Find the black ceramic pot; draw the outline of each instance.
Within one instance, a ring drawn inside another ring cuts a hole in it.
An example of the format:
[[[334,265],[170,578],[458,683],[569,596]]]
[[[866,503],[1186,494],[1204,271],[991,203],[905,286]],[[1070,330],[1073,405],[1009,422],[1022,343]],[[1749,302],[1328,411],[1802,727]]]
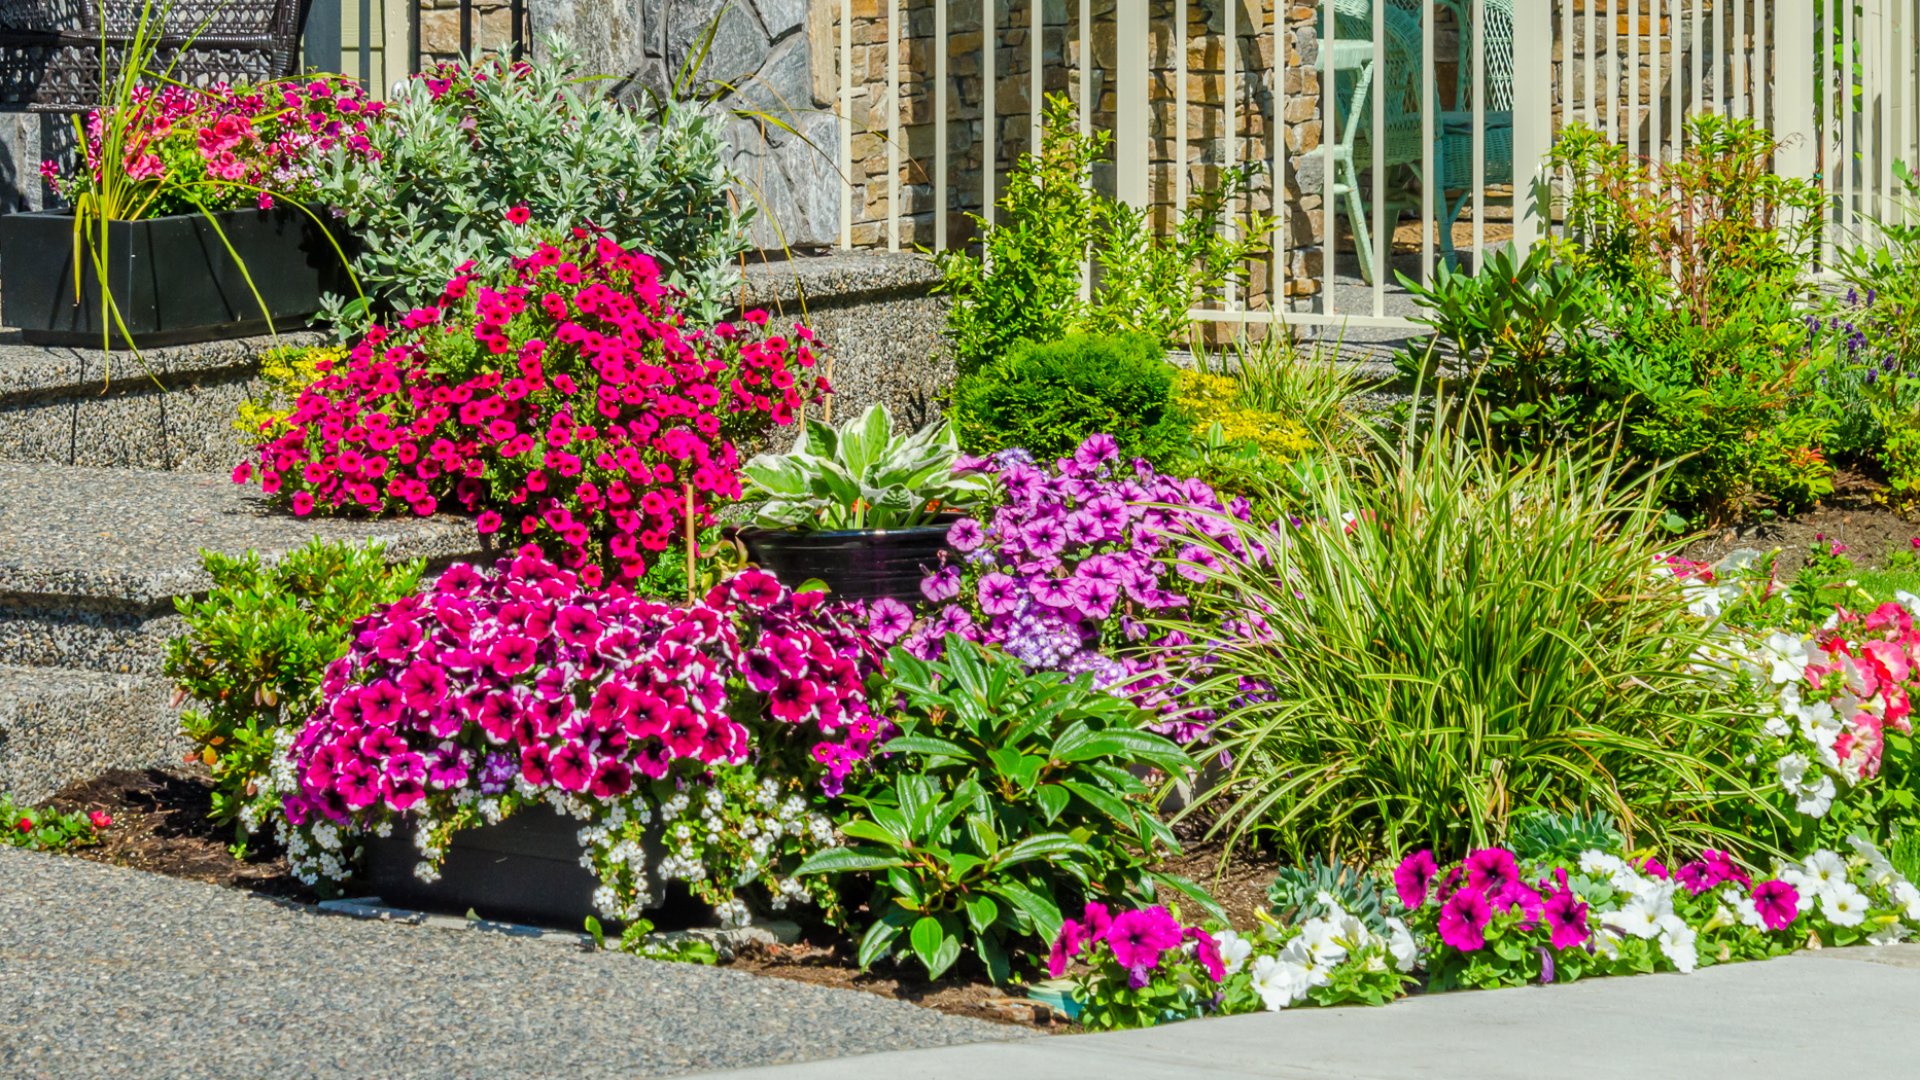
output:
[[[269,210],[248,209],[172,216],[108,223],[106,282],[128,332],[125,336],[106,311],[109,345],[148,347],[243,336],[267,331],[298,329],[319,309],[322,293],[344,289],[345,269],[328,233],[297,207],[282,205]],[[0,215],[0,321],[19,330],[33,344],[99,347],[103,340],[101,283],[91,253],[83,253],[78,266],[82,287],[76,299],[73,216],[59,211]]]
[[[584,823],[541,806],[530,806],[498,823],[454,832],[438,880],[429,884],[414,875],[420,858],[410,831],[398,826],[388,838],[368,836],[365,841],[365,866],[369,888],[390,906],[458,914],[471,910],[482,918],[579,930],[588,915],[609,921],[594,908],[592,897],[600,882],[580,861],[583,850],[576,835]]]
[[[894,599],[911,606],[923,598],[919,587],[926,574],[940,562],[940,553],[948,548],[946,533],[960,515],[945,515],[931,524],[903,529],[827,531],[744,529],[739,535],[752,561],[775,575],[792,587],[814,578],[827,584],[834,599],[853,600]]]

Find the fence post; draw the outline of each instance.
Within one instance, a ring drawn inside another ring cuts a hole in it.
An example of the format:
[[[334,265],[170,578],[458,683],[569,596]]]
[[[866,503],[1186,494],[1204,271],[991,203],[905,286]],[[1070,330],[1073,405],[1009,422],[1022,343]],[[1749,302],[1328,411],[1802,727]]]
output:
[[[1116,41],[1115,194],[1118,199],[1140,208],[1148,207],[1150,201],[1149,164],[1150,113],[1148,107],[1148,82],[1151,59],[1149,52],[1149,6],[1147,0],[1118,0],[1116,12]]]
[[[1773,24],[1776,72],[1772,125],[1774,137],[1784,144],[1776,168],[1781,175],[1797,179],[1812,179],[1816,176],[1818,156],[1815,85],[1815,54],[1821,43],[1817,41],[1812,0],[1779,0]]]
[[[1554,39],[1554,0],[1521,0],[1513,9],[1515,99],[1513,109],[1514,244],[1518,251],[1527,251],[1549,230],[1551,222],[1551,188],[1543,161],[1553,146],[1553,117],[1552,70]]]

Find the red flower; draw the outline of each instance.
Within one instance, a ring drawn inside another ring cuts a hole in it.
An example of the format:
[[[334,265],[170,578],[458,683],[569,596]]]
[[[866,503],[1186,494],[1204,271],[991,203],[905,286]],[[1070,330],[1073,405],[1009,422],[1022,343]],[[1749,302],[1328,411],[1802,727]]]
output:
[[[18,821],[16,826],[19,832],[23,834],[30,833],[34,828],[34,823],[30,818],[22,816]]]
[[[89,822],[96,831],[104,830],[112,825],[112,817],[103,811],[96,810],[89,813]]]
[[[531,219],[531,212],[528,206],[524,204],[518,204],[507,210],[505,214],[505,220],[514,225],[526,225]]]

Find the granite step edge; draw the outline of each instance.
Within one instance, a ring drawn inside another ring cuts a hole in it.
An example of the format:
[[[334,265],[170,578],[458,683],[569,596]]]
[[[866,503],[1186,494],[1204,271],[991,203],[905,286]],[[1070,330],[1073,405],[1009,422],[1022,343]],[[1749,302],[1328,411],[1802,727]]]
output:
[[[179,731],[178,709],[172,703],[173,686],[156,673],[111,673],[63,668],[0,664],[0,791],[26,802],[41,801],[72,782],[89,779],[111,768],[149,768],[177,763],[191,747]]]
[[[0,404],[15,404],[43,398],[67,398],[83,394],[154,393],[166,389],[154,380],[229,381],[250,375],[257,368],[260,356],[273,347],[318,345],[329,339],[321,333],[304,331],[141,350],[104,352],[97,349],[30,345],[21,340],[17,331],[0,330]]]

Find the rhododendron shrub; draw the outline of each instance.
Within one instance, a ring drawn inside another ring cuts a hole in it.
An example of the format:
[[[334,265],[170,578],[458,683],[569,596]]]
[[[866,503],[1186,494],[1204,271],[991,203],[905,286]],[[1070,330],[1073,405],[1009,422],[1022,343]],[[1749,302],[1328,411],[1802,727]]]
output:
[[[100,187],[105,169],[120,172],[153,195],[141,212],[147,217],[254,205],[271,208],[277,195],[304,202],[313,199],[315,170],[337,147],[344,158],[361,159],[372,153],[366,132],[385,106],[367,96],[357,83],[340,75],[251,85],[198,88],[178,84],[136,88],[123,106],[132,116],[110,117],[104,109],[90,112],[76,169],[64,173],[58,161],[44,161],[40,173],[58,197],[71,204]],[[109,129],[126,131],[121,161],[109,162],[103,147]]]
[[[824,602],[823,594],[791,592],[767,574],[749,570],[716,587],[699,603],[665,605],[619,589],[591,587],[529,546],[487,574],[456,564],[426,589],[359,622],[349,651],[325,673],[320,707],[291,744],[292,791],[285,796],[289,852],[303,881],[347,876],[342,832],[408,828],[423,856],[419,874],[430,880],[453,831],[542,801],[603,828],[591,841],[619,846],[627,821],[649,822],[658,803],[710,783],[716,769],[754,763],[773,781],[810,777],[827,791],[838,791],[847,773],[888,732],[867,709],[863,683],[877,663],[857,629],[858,609]],[[614,893],[603,898],[610,915],[631,912],[655,896],[641,844],[633,841],[618,856],[601,851],[598,865]],[[795,829],[831,843],[831,830]]]
[[[1195,566],[1215,562],[1214,543],[1241,550],[1228,520],[1251,517],[1245,499],[1224,503],[1204,482],[1161,475],[1144,462],[1122,463],[1112,437],[1098,434],[1049,467],[1016,450],[962,461],[955,468],[987,474],[995,481],[988,506],[951,526],[947,540],[960,557],[936,567],[922,584],[923,595],[938,607],[908,639],[908,649],[923,657],[937,653],[946,633],[999,645],[1034,669],[1082,674],[1162,715],[1156,728],[1182,742],[1203,738],[1211,718],[1183,701],[1183,673],[1163,666],[1168,647],[1186,641],[1183,632],[1157,628],[1156,621],[1185,618],[1206,603],[1207,595],[1196,583]]]
[[[260,488],[301,515],[344,512],[429,514],[456,507],[475,513],[480,532],[538,544],[589,588],[612,579],[636,580],[680,539],[690,519],[696,528],[713,524],[716,503],[741,496],[738,442],[792,421],[825,386],[811,375],[810,332],[770,333],[763,311],[709,329],[693,327],[677,311],[652,259],[581,231],[564,248],[542,243],[498,287],[464,274],[451,280],[436,304],[407,312],[395,329],[375,326],[339,366],[322,362],[323,375],[303,392],[277,434],[257,451]],[[251,479],[256,468],[242,464],[235,480]]]

